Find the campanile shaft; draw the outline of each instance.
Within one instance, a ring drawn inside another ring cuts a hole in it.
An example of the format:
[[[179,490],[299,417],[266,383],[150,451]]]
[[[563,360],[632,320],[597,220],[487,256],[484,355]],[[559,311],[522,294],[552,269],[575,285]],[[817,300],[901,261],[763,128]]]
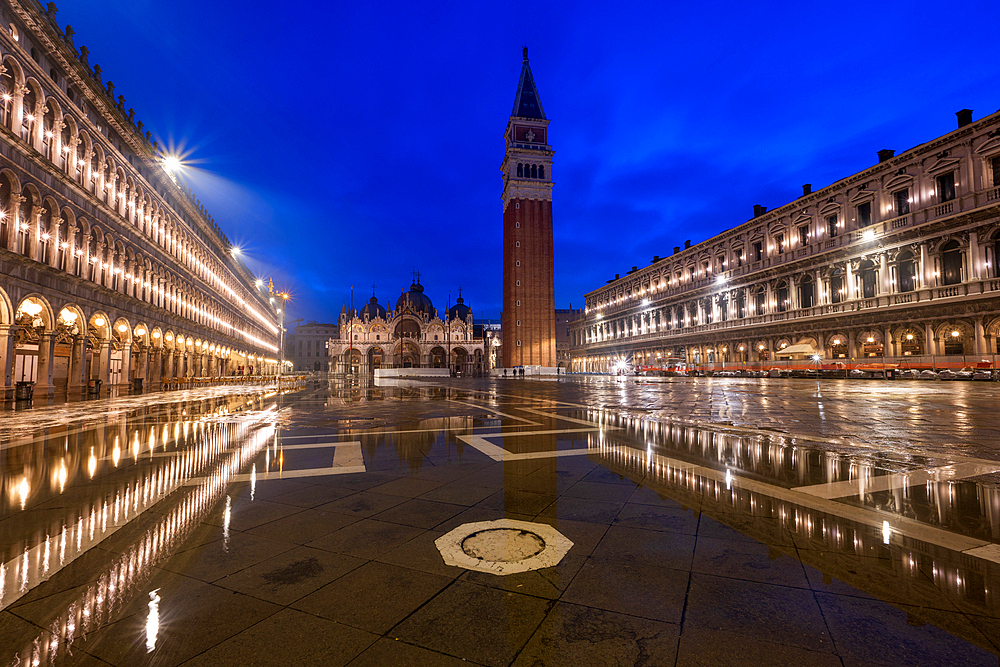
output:
[[[525,46],[523,50],[523,63],[512,112],[505,133],[506,151],[501,168],[503,180],[503,306],[502,318],[503,338],[503,364],[508,367],[522,365],[556,366],[552,207],[552,157],[554,152],[548,142],[547,132],[549,121],[545,116],[531,71]]]

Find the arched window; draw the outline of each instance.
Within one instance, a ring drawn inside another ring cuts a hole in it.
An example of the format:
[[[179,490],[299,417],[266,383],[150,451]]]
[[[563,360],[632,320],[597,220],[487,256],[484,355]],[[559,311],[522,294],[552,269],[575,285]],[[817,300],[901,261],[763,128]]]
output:
[[[862,292],[862,298],[873,298],[876,294],[876,271],[873,261],[866,260],[861,263],[860,268]]]
[[[0,75],[0,121],[6,127],[10,127],[15,83],[9,67]]]
[[[64,118],[64,126],[61,133],[60,163],[64,172],[70,173],[70,165],[69,160],[71,152],[72,136],[72,131],[71,124],[68,119]]]
[[[814,304],[814,287],[812,277],[808,275],[805,275],[800,282],[799,304],[801,308],[811,308]]]
[[[523,177],[523,171],[524,171],[522,163],[518,163],[517,166],[517,176],[519,177]]]
[[[538,171],[538,176],[541,180],[545,178],[545,170],[544,165],[540,165]]]
[[[531,165],[531,178],[538,178],[538,174],[537,165],[532,164],[534,165]]]
[[[784,312],[788,310],[789,304],[789,292],[787,283],[783,281],[777,286],[777,308],[778,312]]]
[[[908,252],[904,252],[899,255],[897,259],[897,271],[898,291],[903,293],[913,291],[914,287],[915,265],[912,253]]]
[[[757,315],[761,316],[766,314],[766,291],[763,286],[759,286],[755,294],[755,310]]]
[[[53,109],[51,107],[43,114],[42,141],[42,153],[50,161],[55,162],[56,157],[53,152],[55,144],[55,137],[54,133],[55,117]]]
[[[741,319],[745,317],[745,296],[743,290],[738,290],[736,297],[736,318]]]
[[[17,224],[12,215],[11,205],[12,190],[9,179],[5,176],[0,178],[0,248],[8,248],[8,237],[11,228],[11,224]]]
[[[30,229],[33,222],[31,219],[32,211],[34,204],[30,190],[25,189],[21,192],[23,198],[20,204],[18,212],[18,224],[17,245],[14,252],[25,255],[30,252],[30,246],[28,241]]]
[[[22,119],[21,136],[22,140],[31,143],[35,119],[35,109],[37,99],[33,89],[29,87],[22,99]]]
[[[942,257],[941,261],[942,265],[942,284],[947,285],[958,284],[962,282],[962,259],[960,247],[957,240],[950,241],[941,248],[942,253]]]

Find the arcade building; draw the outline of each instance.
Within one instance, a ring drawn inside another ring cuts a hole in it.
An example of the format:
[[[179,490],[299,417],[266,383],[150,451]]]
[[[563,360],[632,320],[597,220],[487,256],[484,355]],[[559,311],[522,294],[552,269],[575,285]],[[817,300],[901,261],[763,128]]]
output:
[[[104,82],[100,66],[89,64],[87,47],[76,47],[72,29],[58,26],[55,4],[0,0],[0,372],[0,400],[30,385],[35,398],[93,390],[150,390],[187,381],[245,373],[269,374],[278,372],[279,319],[275,300],[241,261],[238,250],[179,176],[176,161],[165,155],[110,81]]]
[[[877,164],[814,192],[808,184],[799,198],[772,211],[756,205],[752,219],[705,241],[674,248],[671,256],[654,256],[648,266],[637,267],[586,294],[585,315],[569,324],[573,372],[609,372],[619,363],[667,369],[671,366],[715,370],[782,363],[841,367],[870,363],[914,368],[995,367],[1000,353],[1000,111],[974,122],[971,110],[961,110],[955,130],[897,155],[891,150],[879,150]]]

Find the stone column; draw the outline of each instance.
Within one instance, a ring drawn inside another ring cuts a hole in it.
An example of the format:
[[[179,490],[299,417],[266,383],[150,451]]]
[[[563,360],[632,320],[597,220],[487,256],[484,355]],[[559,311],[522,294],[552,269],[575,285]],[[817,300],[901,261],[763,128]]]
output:
[[[857,332],[850,331],[846,334],[848,335],[849,356],[852,360],[856,360],[858,355],[857,354],[857,344],[856,340]]]
[[[931,267],[928,266],[928,257],[926,244],[920,244],[920,250],[918,278],[920,288],[926,288],[932,284],[930,272]]]
[[[888,327],[883,330],[883,358],[887,356],[898,356],[898,352],[896,349],[896,341],[892,338],[890,329]]]
[[[825,285],[822,276],[821,271],[817,269],[815,273],[816,296],[815,301],[816,305],[821,306],[830,303],[829,292],[829,287]]]
[[[131,383],[132,354],[133,346],[131,343],[122,345],[122,378],[119,386],[127,389]]]
[[[33,206],[29,214],[27,234],[27,251],[25,254],[32,259],[39,262],[41,223],[41,215],[39,206]]]
[[[14,345],[16,338],[17,327],[12,325],[0,326],[0,367],[3,371],[2,382],[0,386],[0,398],[5,399],[12,399],[13,389],[12,379],[14,367]]]
[[[879,278],[879,287],[876,296],[891,293],[888,271],[886,253],[883,252],[879,254],[878,274]]]
[[[853,267],[852,261],[848,260],[846,264],[846,284],[847,291],[845,300],[851,300],[855,299],[855,289]]]
[[[46,331],[39,337],[38,362],[36,380],[34,391],[42,393],[46,397],[54,395],[54,386],[52,382],[52,370],[54,358],[54,345],[53,343],[54,333]]]
[[[174,366],[174,349],[167,350],[165,373],[168,380],[176,377]]]
[[[937,351],[935,345],[933,329],[931,324],[925,324],[925,354],[932,355],[936,355]]]
[[[111,345],[110,341],[101,341],[100,346],[98,369],[96,378],[101,380],[103,384],[102,388],[106,389],[110,389],[110,357]]]
[[[968,274],[969,280],[978,280],[981,274],[981,270],[980,247],[977,233],[973,231],[969,235],[969,269]]]
[[[58,268],[58,260],[59,256],[62,251],[60,245],[63,239],[59,238],[57,232],[61,227],[62,219],[57,217],[52,217],[51,222],[51,229],[47,231],[50,235],[49,243],[50,251],[48,261],[48,265],[53,268]]]
[[[77,394],[81,393],[82,387],[86,382],[85,373],[84,353],[85,347],[85,338],[82,334],[74,336],[68,366],[67,392]]]
[[[982,318],[977,316],[974,321],[975,340],[974,349],[974,353],[977,355],[983,355],[989,353],[985,339],[985,335]]]

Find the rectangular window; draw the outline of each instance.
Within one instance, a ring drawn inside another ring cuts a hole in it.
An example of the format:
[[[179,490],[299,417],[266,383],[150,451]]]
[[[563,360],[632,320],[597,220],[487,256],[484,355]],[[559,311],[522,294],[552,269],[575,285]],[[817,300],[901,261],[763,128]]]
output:
[[[778,254],[782,254],[785,250],[784,243],[784,234],[779,234],[774,237],[775,247]]]
[[[909,199],[909,193],[908,188],[904,188],[893,193],[895,205],[895,210],[896,216],[900,216],[908,214],[910,210]]]
[[[808,244],[808,228],[807,224],[802,226],[798,227],[798,231],[799,239],[800,246],[804,246]]]
[[[837,214],[832,214],[834,215],[827,216],[826,221],[828,237],[832,238],[837,236],[837,228],[838,218]]]
[[[995,187],[1000,187],[1000,156],[991,158],[992,184]]]
[[[857,208],[857,215],[858,227],[866,227],[872,224],[871,207],[871,202],[866,202],[861,204]]]
[[[761,261],[763,254],[763,243],[760,241],[753,243],[752,247],[754,262]]]
[[[950,172],[937,177],[937,189],[939,200],[943,202],[953,200],[956,194],[955,187],[955,179],[954,172]]]
[[[743,264],[743,248],[736,248],[735,252],[737,267],[741,267]]]

